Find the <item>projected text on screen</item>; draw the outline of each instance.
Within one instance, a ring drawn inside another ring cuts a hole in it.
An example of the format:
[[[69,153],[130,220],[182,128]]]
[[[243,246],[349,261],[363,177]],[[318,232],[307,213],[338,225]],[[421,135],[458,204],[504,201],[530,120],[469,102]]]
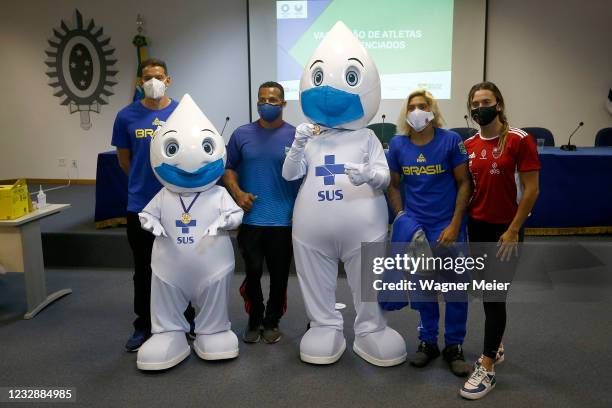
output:
[[[413,89],[422,88],[430,90],[437,99],[450,99],[453,21],[453,0],[438,0],[431,2],[416,0],[386,0],[382,2],[367,0],[309,0],[305,1],[277,1],[277,79],[285,88],[286,100],[298,100],[299,82],[305,64],[326,33],[338,20],[342,20],[357,36],[376,63],[380,74],[383,99],[404,99]]]

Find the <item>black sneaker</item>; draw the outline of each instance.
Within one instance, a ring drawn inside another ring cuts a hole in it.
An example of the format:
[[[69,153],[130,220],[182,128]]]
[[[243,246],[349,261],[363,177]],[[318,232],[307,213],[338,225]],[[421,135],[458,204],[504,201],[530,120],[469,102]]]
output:
[[[412,366],[420,368],[425,366],[432,360],[440,356],[440,351],[436,343],[428,343],[421,341],[415,354],[413,354],[409,360],[409,362]]]
[[[145,330],[141,329],[136,329],[133,334],[128,340],[125,347],[128,352],[137,352],[140,347],[151,335],[150,331]]]
[[[282,335],[277,324],[273,326],[269,327],[264,327],[263,334],[263,339],[265,343],[271,344],[276,343],[281,339]]]
[[[243,337],[243,341],[246,343],[256,343],[260,341],[261,336],[261,332],[263,329],[263,325],[260,319],[255,319],[249,318],[249,322],[244,332]]]
[[[463,352],[461,345],[452,345],[445,348],[442,353],[444,359],[449,365],[451,372],[456,375],[462,377],[468,376],[470,374],[471,368],[469,364],[465,360]]]

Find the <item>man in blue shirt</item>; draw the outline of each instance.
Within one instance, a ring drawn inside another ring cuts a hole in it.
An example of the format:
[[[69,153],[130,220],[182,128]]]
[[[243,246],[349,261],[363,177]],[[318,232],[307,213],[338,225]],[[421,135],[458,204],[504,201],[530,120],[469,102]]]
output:
[[[282,109],[286,104],[283,87],[275,82],[266,82],[259,87],[258,104],[259,120],[240,127],[233,132],[227,147],[227,164],[223,181],[237,203],[245,212],[238,236],[238,242],[246,267],[246,277],[240,289],[250,319],[242,339],[248,343],[257,343],[262,335],[265,342],[274,344],[280,340],[281,334],[278,328],[279,320],[286,310],[286,291],[292,252],[291,220],[293,207],[300,182],[287,182],[282,177],[282,168],[286,154],[294,140],[295,128],[282,120]],[[265,307],[260,280],[265,260],[270,276],[270,289],[268,301]]]
[[[141,63],[142,76],[140,81],[146,95],[142,100],[136,101],[119,111],[114,122],[111,144],[117,148],[119,164],[128,177],[127,235],[134,259],[134,311],[137,317],[133,324],[135,331],[126,344],[126,349],[131,352],[136,351],[151,336],[150,303],[151,281],[151,254],[154,238],[153,234],[142,229],[138,215],[162,187],[154,174],[150,164],[149,147],[154,131],[167,119],[177,106],[177,102],[164,95],[172,80],[167,74],[166,62],[155,59],[148,59]],[[194,310],[189,306],[186,316],[189,321],[193,321]]]
[[[471,180],[467,164],[468,157],[461,138],[458,134],[441,128],[442,118],[434,98],[428,91],[419,90],[410,94],[406,101],[399,119],[398,129],[401,134],[391,140],[387,157],[391,175],[388,197],[394,214],[398,214],[393,228],[407,225],[405,217],[421,226],[432,248],[433,255],[441,257],[454,253],[447,247],[456,242],[466,242],[467,236],[463,220],[472,191]],[[445,348],[442,353],[452,372],[459,376],[469,375],[470,368],[464,358],[462,346],[465,337],[468,305],[463,293],[446,293],[445,334]],[[420,344],[416,353],[409,360],[412,366],[423,367],[440,355],[437,343],[439,316],[439,309],[436,293],[418,293],[420,299],[411,301],[412,308],[419,311],[421,320],[419,331]],[[463,281],[468,275],[451,272],[444,274],[440,272],[440,280]],[[410,237],[394,231],[394,241],[410,242]]]

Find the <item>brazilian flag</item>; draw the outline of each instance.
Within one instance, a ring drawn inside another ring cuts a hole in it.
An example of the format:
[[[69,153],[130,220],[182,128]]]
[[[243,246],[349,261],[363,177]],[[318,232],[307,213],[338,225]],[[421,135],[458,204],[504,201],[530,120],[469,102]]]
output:
[[[137,77],[135,83],[135,90],[134,94],[133,101],[137,101],[144,98],[144,91],[140,85],[140,81],[142,74],[141,64],[146,58],[146,51],[147,41],[146,37],[138,33],[134,38],[132,42],[136,48],[138,65],[137,72]]]

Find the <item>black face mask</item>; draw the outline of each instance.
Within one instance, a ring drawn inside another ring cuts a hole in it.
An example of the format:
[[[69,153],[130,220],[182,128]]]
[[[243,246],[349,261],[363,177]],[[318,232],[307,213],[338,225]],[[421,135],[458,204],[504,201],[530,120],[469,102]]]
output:
[[[471,116],[473,120],[481,126],[485,126],[491,123],[495,119],[498,114],[497,108],[497,104],[492,106],[486,107],[482,107],[471,109]]]

